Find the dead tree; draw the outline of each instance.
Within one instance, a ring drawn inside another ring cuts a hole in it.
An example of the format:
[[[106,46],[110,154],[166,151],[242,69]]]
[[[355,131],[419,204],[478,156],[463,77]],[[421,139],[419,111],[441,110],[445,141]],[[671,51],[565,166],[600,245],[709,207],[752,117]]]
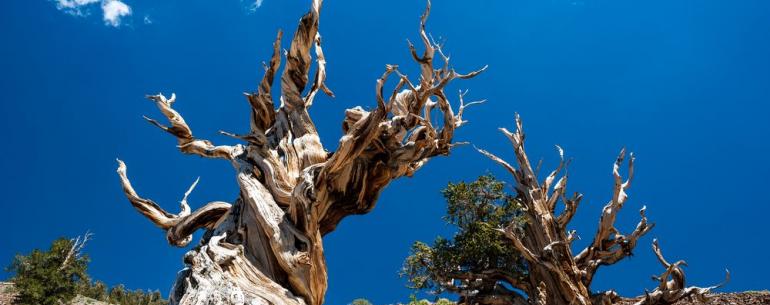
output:
[[[568,231],[567,226],[575,214],[583,195],[576,192],[568,197],[566,169],[569,163],[564,158],[562,149],[558,148],[561,160],[558,166],[541,183],[524,149],[524,136],[521,119],[516,115],[516,132],[500,129],[511,142],[516,159],[516,167],[489,152],[479,149],[479,151],[508,170],[514,178],[517,199],[521,202],[528,220],[524,226],[511,225],[501,230],[528,262],[528,278],[514,286],[525,292],[526,296],[510,291],[516,296],[510,304],[573,305],[609,305],[620,299],[614,291],[591,293],[590,286],[599,267],[613,264],[631,255],[639,239],[655,227],[645,217],[645,206],[640,210],[641,220],[631,234],[622,234],[614,226],[617,215],[626,202],[634,173],[634,157],[631,153],[628,163],[628,176],[625,181],[620,173],[625,157],[625,149],[621,151],[613,167],[614,183],[612,197],[602,210],[598,229],[591,244],[573,256],[571,244],[577,236],[575,231]],[[702,299],[712,290],[723,284],[706,288],[686,287],[682,268],[684,261],[670,264],[665,261],[656,242],[654,242],[655,253],[666,269],[665,273],[659,277],[660,285],[652,292],[641,297],[637,305],[660,305],[671,304],[685,297],[694,296]],[[557,216],[556,209],[558,202],[565,204],[563,209]]]
[[[421,17],[419,32],[425,49],[421,56],[410,42],[409,48],[420,69],[419,83],[414,84],[393,65],[387,65],[375,88],[376,106],[371,112],[359,107],[346,110],[342,124],[344,135],[333,153],[324,149],[308,110],[319,92],[334,96],[326,85],[326,65],[318,29],[322,0],[313,0],[311,10],[302,17],[285,57],[285,66],[280,78],[280,107],[274,107],[273,82],[281,63],[281,32],[273,43],[273,54],[257,92],[245,95],[250,105],[250,130],[244,134],[221,133],[244,141],[237,145],[216,145],[207,140],[196,138],[185,120],[174,108],[175,94],[168,98],[161,94],[149,96],[169,122],[170,127],[147,117],[149,122],[174,136],[182,153],[229,161],[235,170],[240,192],[235,202],[211,202],[193,212],[186,200],[194,185],[183,196],[180,213],[172,214],[153,201],[137,194],[127,176],[125,163],[119,161],[118,173],[126,196],[138,211],[165,231],[169,244],[185,247],[191,240],[191,234],[198,229],[207,230],[200,244],[184,256],[186,268],[180,272],[170,296],[171,303],[180,305],[291,304],[321,305],[328,285],[322,237],[333,231],[342,219],[350,215],[368,213],[375,205],[380,192],[393,179],[412,175],[433,157],[449,154],[455,129],[463,125],[463,103],[454,111],[443,89],[453,80],[474,77],[485,69],[465,74],[455,72],[437,44],[431,40],[425,29],[431,3]],[[312,50],[315,54],[316,72],[308,89]],[[386,79],[397,76],[398,83],[391,92],[385,92]],[[431,114],[442,113],[441,123],[434,126]],[[438,68],[434,67],[435,55],[440,55]]]

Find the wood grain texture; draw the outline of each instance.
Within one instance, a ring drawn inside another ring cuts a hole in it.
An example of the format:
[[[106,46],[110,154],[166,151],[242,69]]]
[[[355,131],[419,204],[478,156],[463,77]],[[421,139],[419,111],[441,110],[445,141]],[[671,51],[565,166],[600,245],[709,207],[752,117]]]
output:
[[[574,215],[583,196],[577,192],[568,197],[566,192],[568,177],[566,171],[569,161],[565,160],[563,150],[557,146],[561,162],[546,178],[540,182],[525,150],[524,143],[525,136],[520,117],[516,114],[516,132],[501,128],[502,133],[510,140],[515,156],[515,166],[487,151],[479,149],[481,153],[502,166],[513,175],[517,199],[521,202],[528,221],[524,226],[518,227],[514,223],[501,230],[527,261],[529,271],[527,283],[515,287],[523,292],[507,291],[504,297],[510,302],[486,304],[592,305],[609,305],[621,301],[620,297],[613,291],[592,293],[590,286],[599,267],[614,264],[631,255],[639,239],[654,227],[645,216],[645,206],[640,211],[640,221],[632,233],[624,234],[614,227],[617,215],[626,202],[634,173],[634,158],[632,153],[628,159],[627,177],[625,181],[620,172],[626,158],[626,151],[622,149],[613,166],[613,186],[611,199],[602,210],[597,231],[591,243],[577,254],[573,255],[571,244],[577,235],[575,231],[568,231],[567,226]],[[670,305],[690,295],[705,300],[710,291],[722,285],[704,288],[685,286],[684,273],[682,269],[683,261],[671,264],[665,261],[655,240],[654,251],[667,271],[657,278],[660,284],[654,291],[646,293],[636,305]],[[555,212],[559,201],[565,206],[559,214]]]
[[[280,50],[282,35],[279,31],[273,46],[273,52],[257,91],[246,95],[250,108],[250,128],[246,134],[221,133],[244,141],[237,145],[216,145],[208,140],[196,138],[182,115],[173,108],[176,98],[173,94],[168,98],[161,94],[149,96],[168,121],[169,126],[153,119],[145,118],[152,124],[174,136],[182,153],[229,161],[234,168],[240,192],[233,203],[211,202],[192,212],[186,198],[198,182],[184,195],[179,214],[170,213],[153,201],[138,195],[128,177],[126,165],[119,160],[118,173],[125,194],[133,206],[153,223],[165,231],[169,244],[185,247],[191,240],[191,234],[198,229],[207,230],[199,244],[184,256],[186,267],[179,274],[169,299],[173,305],[233,305],[237,304],[322,305],[327,287],[327,274],[322,237],[333,231],[344,217],[373,210],[380,192],[394,179],[411,176],[433,157],[449,154],[455,129],[464,125],[462,115],[467,107],[478,102],[465,103],[461,93],[456,115],[444,89],[453,80],[475,77],[484,69],[463,75],[452,69],[439,46],[429,38],[425,28],[430,8],[430,3],[420,19],[419,32],[424,49],[421,56],[410,42],[409,48],[420,69],[419,82],[414,83],[394,65],[388,65],[376,85],[376,106],[371,112],[358,107],[346,110],[342,126],[344,134],[333,152],[326,151],[308,111],[319,92],[334,96],[325,83],[327,70],[318,29],[322,0],[314,0],[309,12],[302,17],[285,56],[283,71],[280,75],[280,105],[276,110],[274,100],[274,81],[282,62]],[[391,93],[386,93],[386,80],[394,76],[398,81]],[[313,63],[318,67],[310,85],[309,71]],[[441,123],[436,126],[430,116],[441,113]],[[436,53],[440,58],[439,68],[433,67]]]

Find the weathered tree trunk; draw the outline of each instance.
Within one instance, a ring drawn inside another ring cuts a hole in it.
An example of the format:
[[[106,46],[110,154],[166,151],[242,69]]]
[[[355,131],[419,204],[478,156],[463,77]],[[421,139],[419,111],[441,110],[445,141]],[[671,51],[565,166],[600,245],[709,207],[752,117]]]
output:
[[[517,131],[512,133],[502,127],[501,131],[511,140],[516,158],[517,168],[483,149],[479,151],[508,170],[514,176],[517,199],[522,203],[528,222],[522,227],[517,227],[514,222],[508,227],[501,230],[528,262],[529,282],[518,287],[525,292],[530,303],[542,305],[609,305],[618,300],[618,295],[612,291],[594,294],[590,290],[590,285],[599,266],[611,265],[630,255],[641,237],[655,226],[647,222],[644,206],[640,211],[641,220],[631,234],[623,235],[614,226],[617,214],[627,200],[626,192],[630,187],[634,171],[632,154],[628,163],[628,179],[624,181],[620,173],[620,168],[625,158],[625,150],[621,151],[613,167],[614,185],[612,198],[603,209],[598,230],[591,244],[576,255],[572,255],[571,244],[577,235],[574,231],[567,231],[567,226],[573,217],[582,198],[582,194],[576,193],[571,197],[566,197],[567,175],[557,178],[568,165],[564,158],[562,149],[557,146],[561,159],[559,166],[540,183],[524,149],[524,135],[521,121],[517,114],[516,121]],[[712,290],[722,285],[705,288],[685,286],[683,270],[678,266],[685,264],[681,261],[674,264],[666,263],[655,240],[653,249],[667,271],[659,277],[660,286],[640,299],[636,305],[667,305],[692,295],[702,299]],[[556,215],[556,205],[560,200],[565,206],[561,213]]]
[[[474,77],[484,69],[467,74],[459,74],[449,67],[449,60],[424,31],[430,5],[420,20],[420,34],[425,50],[421,57],[410,43],[411,53],[422,69],[418,85],[414,84],[394,66],[388,65],[376,88],[377,107],[371,112],[358,107],[346,111],[343,123],[344,134],[335,152],[324,150],[308,110],[319,90],[333,96],[325,84],[326,70],[318,27],[322,0],[313,0],[311,11],[302,18],[286,55],[286,63],[281,79],[280,107],[275,110],[272,93],[273,81],[280,65],[280,32],[274,44],[274,53],[256,93],[246,95],[251,108],[251,129],[244,135],[222,133],[243,140],[244,145],[216,146],[209,141],[196,138],[182,116],[172,106],[176,97],[149,96],[168,120],[170,127],[148,118],[149,122],[175,136],[182,153],[227,160],[234,167],[240,193],[234,203],[212,202],[192,213],[186,199],[198,181],[185,193],[179,214],[166,213],[157,203],[136,194],[126,174],[126,166],[120,160],[118,171],[125,194],[137,210],[167,232],[167,239],[172,245],[185,246],[191,241],[191,234],[198,229],[207,230],[199,245],[185,255],[186,268],[180,272],[170,297],[172,305],[233,305],[237,304],[322,305],[327,287],[326,264],[323,251],[323,236],[334,230],[339,222],[348,215],[367,213],[373,208],[382,189],[393,179],[412,175],[432,157],[449,153],[455,128],[463,126],[462,114],[466,106],[461,99],[457,114],[453,110],[443,89],[451,80]],[[386,78],[395,73],[399,83],[388,97],[383,94]],[[316,55],[317,70],[310,89],[306,92],[313,48]],[[443,115],[440,126],[434,126],[430,116],[436,109]],[[433,59],[437,51],[443,60],[441,68],[434,68]]]

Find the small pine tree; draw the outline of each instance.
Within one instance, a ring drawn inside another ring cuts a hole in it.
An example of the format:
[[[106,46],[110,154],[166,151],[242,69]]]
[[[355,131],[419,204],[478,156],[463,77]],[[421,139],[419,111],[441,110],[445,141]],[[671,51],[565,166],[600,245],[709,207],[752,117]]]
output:
[[[15,301],[17,305],[57,305],[61,302],[67,303],[76,295],[78,286],[83,279],[87,279],[86,269],[89,261],[88,256],[72,253],[72,249],[77,246],[75,241],[63,238],[54,241],[48,251],[34,250],[28,255],[17,254],[12,262],[5,270],[14,274],[11,280],[14,284],[17,294]]]
[[[431,291],[436,294],[447,292],[459,294],[462,300],[470,301],[475,298],[504,294],[507,289],[505,283],[510,279],[517,279],[526,273],[525,262],[521,256],[498,229],[512,223],[524,224],[521,210],[521,206],[513,196],[506,194],[504,190],[505,184],[497,180],[492,175],[485,175],[470,183],[450,183],[442,192],[448,207],[444,220],[459,229],[450,240],[439,236],[432,245],[421,242],[415,242],[412,247],[411,255],[406,259],[401,274],[408,278],[411,288]]]
[[[159,291],[146,292],[142,290],[128,291],[122,284],[109,289],[106,284],[100,281],[92,282],[87,273],[88,257],[80,252],[91,235],[87,234],[82,238],[77,238],[73,240],[62,238],[55,240],[48,251],[34,250],[28,255],[17,255],[6,270],[14,274],[11,280],[14,284],[14,290],[17,294],[14,304],[21,305],[53,305],[68,304],[77,294],[93,299],[117,305],[167,305],[168,301],[163,298]]]

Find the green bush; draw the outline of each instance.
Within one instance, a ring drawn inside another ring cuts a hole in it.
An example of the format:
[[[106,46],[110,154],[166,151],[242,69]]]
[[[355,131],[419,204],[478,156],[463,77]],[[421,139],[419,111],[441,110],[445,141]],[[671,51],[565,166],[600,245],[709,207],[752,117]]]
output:
[[[54,241],[48,251],[34,250],[28,255],[17,255],[5,270],[14,274],[11,280],[14,284],[17,294],[15,302],[19,305],[57,305],[70,302],[76,295],[80,295],[101,301],[117,305],[164,305],[168,304],[159,291],[145,292],[141,290],[127,290],[122,284],[111,288],[101,281],[92,282],[87,274],[88,256],[69,252],[76,243],[72,240],[61,238]],[[66,260],[69,254],[70,259]]]
[[[73,256],[65,265],[65,260],[70,250],[73,246],[73,241],[61,238],[54,241],[48,251],[34,250],[28,255],[17,254],[6,270],[15,274],[10,280],[14,283],[17,294],[15,302],[20,305],[56,305],[60,302],[68,303],[77,293],[78,284],[87,278],[86,271],[89,260],[87,256]]]

